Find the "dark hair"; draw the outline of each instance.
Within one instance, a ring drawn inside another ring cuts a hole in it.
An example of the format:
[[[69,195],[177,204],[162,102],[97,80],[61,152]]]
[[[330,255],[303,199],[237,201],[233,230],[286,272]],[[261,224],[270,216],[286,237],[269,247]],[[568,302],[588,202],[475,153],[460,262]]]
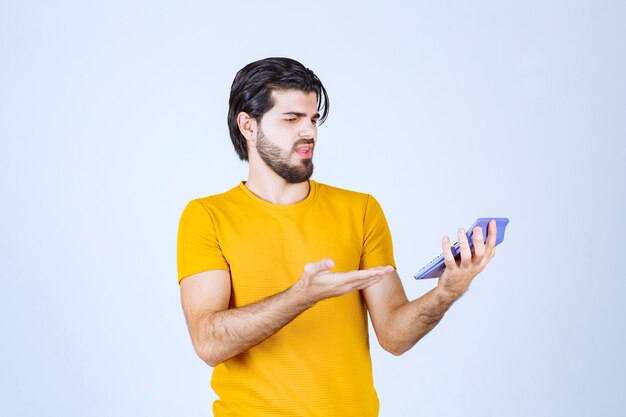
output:
[[[308,93],[314,91],[317,95],[317,108],[320,113],[319,124],[323,123],[328,115],[330,103],[325,89],[318,77],[310,70],[297,61],[287,58],[274,57],[261,60],[248,64],[237,73],[231,87],[228,116],[228,124],[231,139],[238,155],[241,160],[248,160],[248,152],[245,139],[239,129],[237,122],[237,115],[241,112],[247,113],[253,118],[260,122],[264,114],[275,105],[271,94],[273,90],[295,89]]]

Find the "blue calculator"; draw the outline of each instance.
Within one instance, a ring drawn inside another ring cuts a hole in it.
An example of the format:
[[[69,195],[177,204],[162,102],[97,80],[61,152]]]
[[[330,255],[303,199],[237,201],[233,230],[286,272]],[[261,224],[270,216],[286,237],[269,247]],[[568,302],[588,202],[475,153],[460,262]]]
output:
[[[487,231],[487,227],[490,220],[495,220],[496,222],[497,233],[496,238],[496,245],[500,244],[504,239],[505,231],[506,227],[509,222],[509,218],[478,218],[472,226],[467,231],[467,236],[470,247],[473,251],[473,240],[472,242],[473,230],[476,227],[481,227],[486,243]],[[413,278],[418,279],[435,278],[440,277],[445,269],[444,256],[442,253],[418,271],[418,272]],[[455,259],[460,259],[460,246],[457,241],[451,248],[452,254]]]

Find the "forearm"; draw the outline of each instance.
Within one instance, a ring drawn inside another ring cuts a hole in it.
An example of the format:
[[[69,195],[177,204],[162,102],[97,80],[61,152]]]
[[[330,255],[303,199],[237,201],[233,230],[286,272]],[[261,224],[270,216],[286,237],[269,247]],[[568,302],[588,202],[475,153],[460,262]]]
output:
[[[381,340],[384,348],[395,355],[399,355],[407,351],[436,326],[441,320],[446,312],[458,297],[452,296],[444,291],[440,287],[436,287],[421,297],[405,304],[397,308],[385,323]]]
[[[237,308],[229,308],[229,301],[231,294],[230,275],[213,271],[208,274],[187,278],[188,282],[182,284],[182,302],[193,343],[197,353],[207,364],[214,366],[251,348],[274,334],[304,311],[321,300],[339,296],[369,287],[380,281],[393,267],[379,267],[362,270],[332,273],[327,271],[334,267],[332,260],[326,259],[319,262],[307,264],[301,277],[294,285],[284,291],[254,303]]]
[[[210,365],[214,366],[256,345],[271,336],[308,308],[314,304],[310,297],[306,297],[298,286],[293,286],[284,291],[254,303],[242,307],[213,312],[205,312],[201,320],[198,320],[197,339],[193,342],[201,358]]]

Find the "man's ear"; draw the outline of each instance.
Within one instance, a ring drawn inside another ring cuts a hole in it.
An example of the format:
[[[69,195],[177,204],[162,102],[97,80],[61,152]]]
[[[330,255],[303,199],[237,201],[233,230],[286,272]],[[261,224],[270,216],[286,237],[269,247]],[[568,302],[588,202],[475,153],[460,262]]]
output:
[[[247,141],[255,141],[257,137],[257,121],[245,112],[240,112],[237,116],[237,122],[239,129],[241,133]]]

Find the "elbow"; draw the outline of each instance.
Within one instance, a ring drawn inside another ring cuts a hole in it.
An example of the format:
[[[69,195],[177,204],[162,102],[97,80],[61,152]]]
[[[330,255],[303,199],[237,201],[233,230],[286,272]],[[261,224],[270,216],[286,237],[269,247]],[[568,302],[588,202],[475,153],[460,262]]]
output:
[[[391,341],[387,340],[379,339],[379,343],[384,350],[395,356],[400,356],[410,349],[410,346],[406,346],[398,341]]]
[[[405,353],[407,351],[405,350],[396,349],[394,350],[387,350],[388,352],[397,357],[398,357]]]
[[[383,346],[383,349],[395,356],[400,356],[405,353],[408,349],[404,349],[399,346],[394,345],[391,345],[387,346]]]
[[[207,344],[203,346],[194,346],[197,354],[205,363],[211,367],[215,367],[227,359],[217,353],[213,347]]]
[[[218,358],[209,356],[203,356],[205,355],[199,357],[208,365],[213,368],[217,366],[224,361]]]
[[[424,335],[420,335],[419,337],[398,337],[398,335],[391,334],[388,332],[384,332],[378,339],[380,346],[386,351],[395,356],[400,356],[410,350],[415,344],[421,340]]]

